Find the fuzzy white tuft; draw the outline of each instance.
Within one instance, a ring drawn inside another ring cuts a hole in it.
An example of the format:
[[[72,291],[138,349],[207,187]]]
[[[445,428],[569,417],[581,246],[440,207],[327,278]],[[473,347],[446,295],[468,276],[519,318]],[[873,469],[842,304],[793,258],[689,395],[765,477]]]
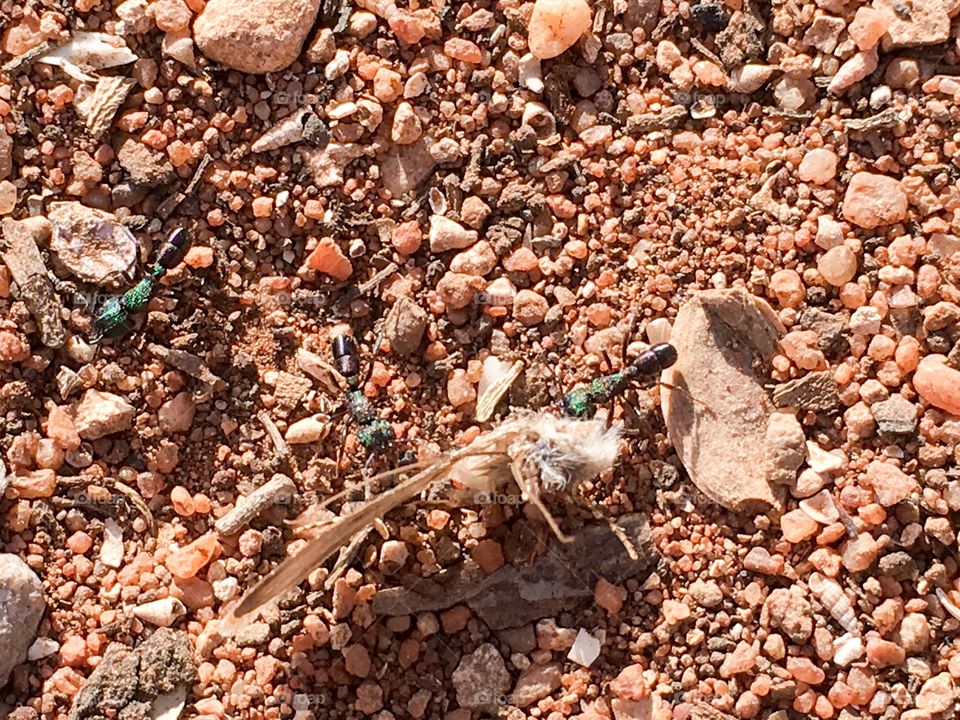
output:
[[[530,459],[538,463],[541,470],[541,479],[546,489],[559,490],[592,479],[614,467],[619,451],[619,430],[615,427],[608,427],[600,420],[576,420],[559,417],[549,413],[538,413],[530,418],[532,431],[538,438],[529,454]]]

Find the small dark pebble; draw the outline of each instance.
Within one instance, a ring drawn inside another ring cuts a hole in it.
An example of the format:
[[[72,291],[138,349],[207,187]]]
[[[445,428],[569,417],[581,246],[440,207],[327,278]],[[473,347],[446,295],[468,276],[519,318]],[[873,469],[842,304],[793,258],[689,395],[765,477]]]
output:
[[[294,636],[302,627],[302,623],[299,619],[297,620],[291,621],[281,625],[279,634],[282,638],[287,640]]]
[[[261,556],[265,558],[274,557],[280,557],[285,554],[285,550],[282,533],[277,527],[269,526],[263,530],[263,539],[261,552]]]
[[[710,651],[719,652],[730,652],[737,646],[731,638],[723,636],[713,636],[707,639],[707,647]]]
[[[797,687],[795,681],[784,681],[773,684],[769,694],[771,698],[775,703],[780,704],[793,701],[796,695]]]
[[[952,344],[949,338],[941,333],[932,332],[927,337],[926,342],[929,352],[937,354],[948,354],[952,349]]]
[[[691,7],[691,15],[694,21],[700,24],[709,32],[718,32],[726,28],[729,21],[729,14],[726,8],[722,4],[714,3],[702,3]]]

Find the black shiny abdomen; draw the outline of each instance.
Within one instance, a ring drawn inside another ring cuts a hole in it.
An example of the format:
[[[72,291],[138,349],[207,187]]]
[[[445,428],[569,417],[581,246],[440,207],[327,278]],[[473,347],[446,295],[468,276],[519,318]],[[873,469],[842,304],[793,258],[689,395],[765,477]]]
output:
[[[677,359],[677,351],[673,346],[667,343],[659,343],[642,352],[627,369],[626,374],[631,377],[644,376],[652,376],[673,365]]]
[[[156,264],[165,269],[171,269],[180,263],[183,258],[190,243],[190,234],[183,228],[178,228],[173,231],[159,251]]]
[[[332,345],[332,353],[336,369],[342,375],[350,382],[359,376],[359,359],[358,350],[355,341],[351,335],[345,334],[334,337]]]

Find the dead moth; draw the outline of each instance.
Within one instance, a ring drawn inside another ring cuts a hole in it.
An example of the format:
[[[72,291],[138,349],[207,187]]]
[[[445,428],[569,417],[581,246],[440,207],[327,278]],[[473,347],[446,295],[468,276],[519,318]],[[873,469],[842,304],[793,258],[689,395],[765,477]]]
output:
[[[479,502],[509,482],[516,482],[525,498],[539,509],[555,534],[562,540],[569,541],[543,504],[542,495],[569,491],[613,468],[618,455],[619,431],[598,420],[578,420],[561,417],[545,412],[517,412],[492,430],[479,436],[466,447],[445,454],[424,469],[363,504],[352,514],[321,523],[315,536],[300,553],[282,562],[243,597],[222,625],[221,633],[228,634],[242,622],[250,619],[265,606],[304,580],[311,571],[349,542],[352,537],[395,508],[415,498],[434,483],[448,481],[468,489]],[[398,474],[403,470],[390,470],[371,479],[374,483]]]

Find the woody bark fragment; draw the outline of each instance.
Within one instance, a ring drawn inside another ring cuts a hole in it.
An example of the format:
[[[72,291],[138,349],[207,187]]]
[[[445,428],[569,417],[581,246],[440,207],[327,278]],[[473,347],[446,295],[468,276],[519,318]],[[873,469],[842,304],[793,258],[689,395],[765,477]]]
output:
[[[9,269],[18,288],[19,296],[37,322],[42,343],[48,347],[57,348],[63,345],[66,339],[66,333],[61,320],[62,305],[47,275],[47,271],[37,244],[37,236],[43,229],[38,225],[6,218],[2,224],[2,237],[0,241],[0,256]]]

